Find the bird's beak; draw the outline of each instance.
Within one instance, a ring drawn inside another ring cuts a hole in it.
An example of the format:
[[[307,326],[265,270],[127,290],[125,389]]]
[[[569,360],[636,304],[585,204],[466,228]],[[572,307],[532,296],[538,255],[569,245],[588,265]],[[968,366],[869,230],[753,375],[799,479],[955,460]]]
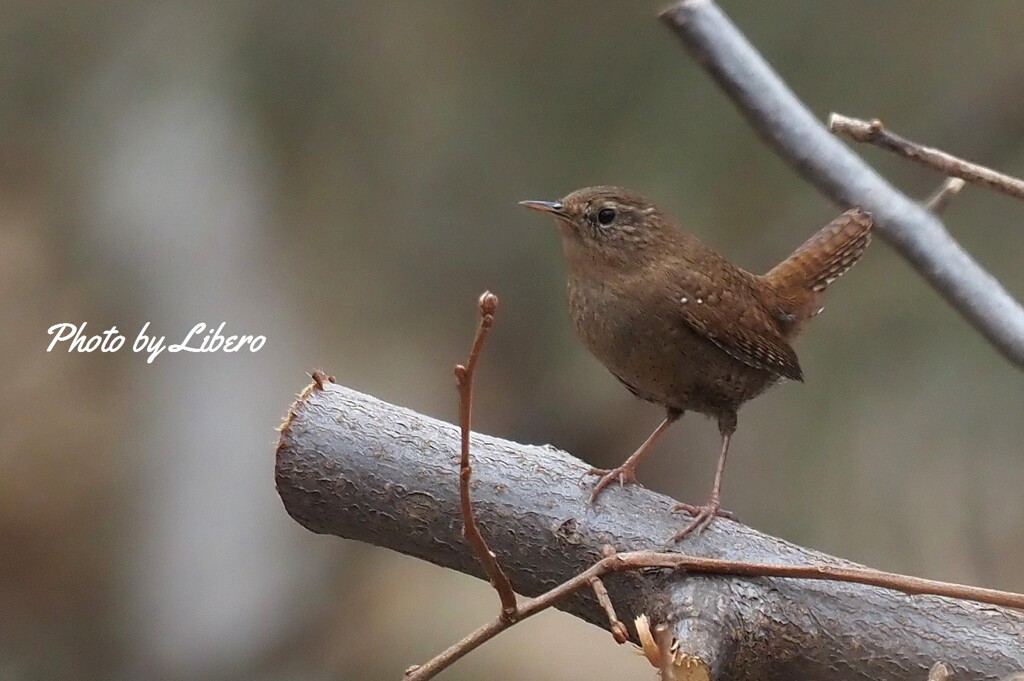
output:
[[[528,200],[519,202],[519,205],[538,211],[552,213],[558,216],[564,217],[565,215],[562,204],[559,202]]]

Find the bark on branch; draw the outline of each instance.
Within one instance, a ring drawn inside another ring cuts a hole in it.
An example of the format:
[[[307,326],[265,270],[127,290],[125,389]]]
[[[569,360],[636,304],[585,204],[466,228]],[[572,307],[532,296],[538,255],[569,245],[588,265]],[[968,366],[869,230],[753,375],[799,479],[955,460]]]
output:
[[[911,596],[859,584],[773,578],[748,578],[654,572],[611,574],[602,579],[621,619],[628,622],[644,612],[655,622],[668,621],[681,650],[700,658],[714,679],[890,679],[923,678],[938,659],[954,668],[958,681],[1002,677],[1024,667],[1024,613],[933,596]],[[276,466],[277,488],[289,514],[308,529],[380,545],[486,579],[475,555],[460,534],[458,428],[324,381],[305,390],[282,426]],[[674,500],[636,486],[614,491],[588,507],[583,462],[555,448],[525,445],[473,434],[473,504],[481,530],[517,592],[533,597],[584,571],[600,559],[605,544],[619,551],[660,550],[679,522],[667,513]],[[738,523],[719,518],[702,536],[683,542],[679,548],[700,555],[764,563],[846,565],[850,563],[766,536]],[[560,605],[564,610],[606,629],[610,619],[590,589],[582,589]]]

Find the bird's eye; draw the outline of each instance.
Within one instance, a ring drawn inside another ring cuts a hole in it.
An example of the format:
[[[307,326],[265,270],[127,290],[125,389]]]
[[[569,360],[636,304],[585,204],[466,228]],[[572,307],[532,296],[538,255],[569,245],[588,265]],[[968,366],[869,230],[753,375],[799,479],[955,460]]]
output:
[[[598,222],[602,225],[606,226],[612,223],[616,216],[615,210],[610,208],[602,208],[597,214]]]

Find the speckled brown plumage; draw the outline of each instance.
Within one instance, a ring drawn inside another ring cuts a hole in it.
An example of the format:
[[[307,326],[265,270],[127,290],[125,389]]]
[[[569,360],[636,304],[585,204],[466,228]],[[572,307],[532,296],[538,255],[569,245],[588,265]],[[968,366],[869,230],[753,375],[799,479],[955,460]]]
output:
[[[594,187],[576,191],[557,202],[523,201],[527,207],[553,213],[559,226],[568,273],[568,307],[575,330],[586,347],[636,396],[663,406],[668,416],[651,437],[617,469],[593,471],[603,476],[595,487],[592,500],[612,481],[633,482],[637,462],[661,433],[687,410],[717,418],[724,443],[711,501],[703,507],[680,506],[697,515],[678,536],[703,528],[719,510],[719,487],[738,408],[782,378],[802,381],[802,369],[789,342],[818,310],[819,293],[857,261],[870,241],[871,218],[857,208],[840,215],[766,275],[756,275],[731,264],[639,194],[619,187]]]

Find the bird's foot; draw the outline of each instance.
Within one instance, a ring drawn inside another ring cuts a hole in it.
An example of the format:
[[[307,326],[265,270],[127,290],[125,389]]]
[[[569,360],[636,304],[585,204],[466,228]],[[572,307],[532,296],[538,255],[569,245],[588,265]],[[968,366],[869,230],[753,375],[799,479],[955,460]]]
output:
[[[590,498],[589,503],[593,503],[600,493],[604,489],[613,482],[617,480],[621,488],[626,484],[635,484],[637,481],[635,475],[635,467],[627,464],[624,464],[612,469],[591,468],[586,475],[597,475],[601,477],[593,488]]]
[[[670,512],[684,511],[693,517],[692,521],[673,536],[671,542],[676,542],[690,534],[699,535],[712,521],[716,517],[723,517],[734,520],[736,516],[731,512],[721,508],[719,499],[713,497],[708,504],[699,506],[683,503],[679,503],[672,508]]]

